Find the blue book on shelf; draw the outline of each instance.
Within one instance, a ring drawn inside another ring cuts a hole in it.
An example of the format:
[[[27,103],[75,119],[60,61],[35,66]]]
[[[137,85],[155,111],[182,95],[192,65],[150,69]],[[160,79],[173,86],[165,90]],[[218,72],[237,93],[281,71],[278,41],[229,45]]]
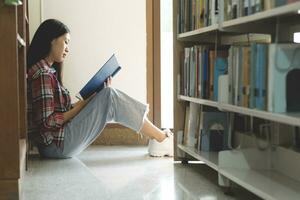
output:
[[[209,61],[209,53],[208,49],[203,49],[205,50],[201,53],[203,53],[203,58],[202,56],[203,61],[202,70],[202,91],[201,89],[202,93],[202,98],[208,98],[208,89],[207,85],[208,83],[208,79],[209,73],[208,75]]]
[[[194,97],[195,97],[196,81],[196,54],[195,56],[196,52],[196,48],[195,47],[191,47],[190,50],[190,77],[189,82],[190,80],[190,85],[189,96]]]
[[[198,96],[196,97],[201,98],[202,98],[202,87],[201,89],[202,83],[202,73],[201,68],[202,70],[202,47],[198,47],[200,46],[196,47],[198,48],[197,53],[197,57],[198,61],[197,66],[197,72],[198,70],[197,79],[198,84],[197,87],[197,94]]]
[[[214,88],[213,93],[215,102],[216,101],[218,101],[218,84],[219,76],[222,75],[226,74],[228,69],[228,63],[227,58],[217,57],[215,61],[214,68]]]
[[[97,92],[101,91],[104,87],[104,82],[111,76],[113,77],[121,68],[114,54],[109,58],[109,59],[98,71],[88,82],[80,91],[79,94],[76,95],[77,97],[82,99],[86,99],[91,95],[96,92]]]
[[[227,114],[223,112],[202,112],[202,119],[201,141],[200,139],[201,144],[200,147],[202,151],[215,151],[228,150],[229,148],[229,138],[228,123]]]
[[[256,107],[255,103],[256,103],[255,99],[257,91],[256,86],[256,64],[257,48],[257,44],[253,43],[252,45],[251,43],[251,48],[250,65],[250,100],[249,105],[252,109]]]
[[[287,0],[275,0],[275,7],[281,6],[286,4],[287,2]]]
[[[256,82],[257,94],[255,98],[255,102],[256,108],[261,110],[265,110],[266,106],[266,84],[267,58],[267,45],[265,44],[257,44],[257,54],[256,61],[257,59],[256,66]]]

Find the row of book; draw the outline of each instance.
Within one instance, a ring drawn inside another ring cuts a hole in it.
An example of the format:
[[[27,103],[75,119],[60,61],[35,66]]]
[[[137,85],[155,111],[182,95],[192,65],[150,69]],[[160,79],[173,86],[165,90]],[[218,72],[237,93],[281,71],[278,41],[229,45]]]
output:
[[[220,5],[222,7],[221,10],[221,14],[220,18],[221,21],[225,21],[245,16],[254,14],[255,13],[281,6],[295,2],[300,0],[223,0],[225,1],[220,1],[225,3]]]
[[[280,4],[283,5],[284,3],[283,2],[279,4],[279,1],[273,0],[224,0],[222,5],[221,3],[221,14],[220,19],[221,21],[225,21],[241,17],[250,15],[261,11],[270,9],[280,5]]]
[[[284,44],[264,44],[252,43],[248,45],[232,45],[229,49],[223,48],[223,50],[214,50],[208,46],[195,46],[185,48],[180,71],[180,93],[185,96],[208,99],[225,103],[254,109],[267,110],[271,112],[287,112],[300,111],[300,95],[298,91],[300,90],[300,62],[298,58],[300,57],[300,45],[288,43]]]
[[[230,140],[231,135],[229,131],[229,121],[228,114],[223,112],[219,112],[214,110],[210,110],[206,109],[206,110],[198,104],[191,103],[191,104],[186,106],[185,115],[185,125],[183,133],[183,138],[182,142],[184,145],[198,149],[200,151],[218,151],[225,150],[229,149],[231,145],[230,143],[231,139]]]
[[[233,148],[233,146],[242,145],[248,146],[255,145],[261,149],[268,148],[268,142],[270,142],[270,137],[274,124],[267,120],[238,114],[231,115],[229,112],[221,112],[216,109],[205,106],[200,106],[199,104],[190,102],[192,103],[187,104],[185,108],[185,113],[184,130],[178,132],[177,137],[177,142],[184,145],[198,150],[204,152],[217,152],[225,150],[229,150]],[[287,134],[283,137],[278,138],[276,141],[277,144],[285,144],[286,146],[288,140],[292,141],[293,138],[299,147],[299,137],[291,138],[294,133],[294,127],[282,124],[275,125],[280,129],[284,130]],[[245,144],[243,141],[241,134],[246,134],[248,138],[255,134],[255,140],[262,141],[260,142],[255,141]]]
[[[219,7],[218,4],[218,0],[179,0],[178,13],[178,32],[181,33],[194,30],[203,27],[209,26],[213,24],[216,24],[218,19],[218,11]]]
[[[222,73],[227,72],[227,62],[228,52],[227,47],[223,47],[216,51],[213,46],[204,46],[196,45],[192,47],[186,47],[182,55],[181,74],[181,94],[187,96],[209,99],[213,100],[217,100],[217,79],[213,77],[215,77]]]
[[[300,0],[220,0],[179,0],[178,5],[178,33],[182,33],[195,30],[204,27],[216,24],[225,21],[237,18],[254,14],[259,12],[299,1]]]
[[[226,102],[226,98],[222,99],[222,102],[240,106],[252,108],[256,108],[262,110],[266,110],[266,100],[267,72],[268,44],[258,44],[254,43],[249,46],[233,46],[229,49],[228,66],[228,88],[224,87],[228,90],[228,99]],[[221,85],[225,82],[221,83]]]

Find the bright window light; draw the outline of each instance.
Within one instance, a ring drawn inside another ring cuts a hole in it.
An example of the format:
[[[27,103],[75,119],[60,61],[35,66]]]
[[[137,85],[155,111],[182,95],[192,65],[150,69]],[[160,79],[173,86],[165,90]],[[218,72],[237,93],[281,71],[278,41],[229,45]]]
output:
[[[298,11],[298,14],[300,14],[300,8]]]
[[[294,34],[294,38],[293,39],[294,43],[300,43],[300,32],[295,32]]]
[[[173,111],[174,113],[173,106],[173,28],[172,24],[173,16],[172,12],[173,4],[173,0],[160,0],[161,8],[160,14],[161,18],[161,74],[161,128],[168,128],[172,129],[174,126],[173,121]]]

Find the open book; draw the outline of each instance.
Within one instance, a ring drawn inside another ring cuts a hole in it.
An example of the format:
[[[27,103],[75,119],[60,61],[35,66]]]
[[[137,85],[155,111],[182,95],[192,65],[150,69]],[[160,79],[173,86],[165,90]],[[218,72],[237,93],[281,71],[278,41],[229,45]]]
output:
[[[108,59],[108,60],[98,71],[88,82],[80,91],[79,94],[76,95],[76,97],[82,99],[86,99],[91,95],[96,92],[97,92],[101,91],[104,87],[104,84],[107,79],[111,76],[113,77],[121,68],[119,65],[117,60],[114,54]]]

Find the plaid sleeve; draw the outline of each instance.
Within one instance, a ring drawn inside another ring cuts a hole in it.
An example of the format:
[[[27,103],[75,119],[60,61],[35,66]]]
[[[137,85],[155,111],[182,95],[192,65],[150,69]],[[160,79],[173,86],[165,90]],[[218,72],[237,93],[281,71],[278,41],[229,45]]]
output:
[[[36,119],[34,120],[36,121],[42,125],[42,127],[48,130],[55,130],[61,128],[63,125],[64,118],[63,117],[63,113],[59,112],[55,112],[54,108],[55,104],[54,99],[54,94],[53,77],[48,73],[43,72],[38,76],[32,80],[32,89],[33,111],[34,109]]]

